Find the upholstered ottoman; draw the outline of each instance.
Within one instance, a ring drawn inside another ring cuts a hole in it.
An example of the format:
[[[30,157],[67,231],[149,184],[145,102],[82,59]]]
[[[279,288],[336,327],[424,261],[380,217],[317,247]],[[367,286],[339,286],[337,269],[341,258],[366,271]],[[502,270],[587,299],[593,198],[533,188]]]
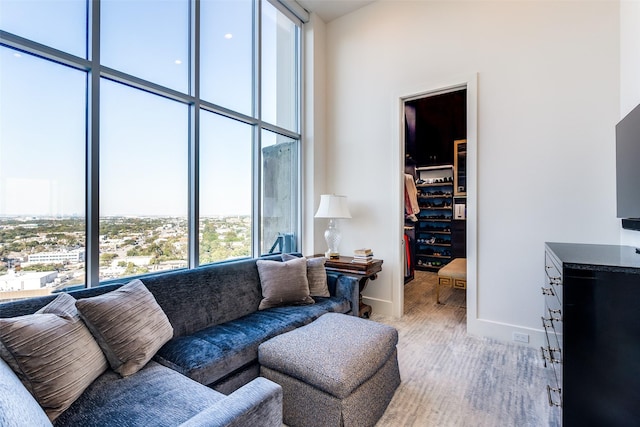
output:
[[[436,303],[440,303],[439,297],[440,293],[440,286],[446,286],[458,289],[466,289],[466,274],[467,270],[466,263],[466,258],[456,258],[447,264],[438,271],[438,282],[436,288]]]
[[[310,324],[280,335],[259,345],[259,357],[261,375],[281,385],[283,389],[283,422],[289,426],[373,426],[383,414],[400,382],[396,345],[399,337],[395,328],[357,317],[329,312]]]

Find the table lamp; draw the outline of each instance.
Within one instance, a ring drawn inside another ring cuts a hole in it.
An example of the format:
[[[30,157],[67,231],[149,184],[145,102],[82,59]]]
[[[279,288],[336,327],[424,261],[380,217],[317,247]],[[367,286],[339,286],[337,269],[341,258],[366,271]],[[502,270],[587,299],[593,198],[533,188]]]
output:
[[[322,195],[318,209],[314,218],[329,218],[328,226],[324,234],[325,239],[329,250],[325,254],[326,258],[334,259],[339,258],[339,253],[338,249],[341,238],[341,234],[337,223],[337,219],[346,218],[351,218],[347,205],[346,196],[341,196],[329,194]]]

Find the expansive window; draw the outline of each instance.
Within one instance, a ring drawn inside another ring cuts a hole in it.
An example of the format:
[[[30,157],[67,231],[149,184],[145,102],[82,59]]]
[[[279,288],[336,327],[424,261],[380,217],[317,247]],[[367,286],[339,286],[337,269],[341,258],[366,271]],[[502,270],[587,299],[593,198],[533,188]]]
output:
[[[101,0],[101,51],[101,63],[106,66],[143,79],[183,92],[188,92],[189,82],[189,2],[185,0]]]
[[[43,0],[35,1],[13,0],[3,0],[0,4],[0,30],[8,32],[79,57],[86,58],[87,47],[86,24],[88,2],[80,0]]]
[[[0,146],[0,300],[48,294],[54,285],[84,283],[85,231],[85,178],[84,174],[86,125],[85,121],[86,73],[50,62],[10,48],[0,47]],[[41,286],[43,282],[52,285],[45,287]]]
[[[297,249],[299,241],[300,65],[300,24],[275,0],[60,0],[38,1],[2,0],[0,7],[0,235],[0,300],[40,295],[75,286],[97,286],[100,282],[179,268],[193,268],[203,264]]]
[[[254,106],[253,98],[254,88],[253,84],[254,74],[254,48],[255,44],[253,19],[255,2],[251,0],[236,0],[230,1],[206,0],[201,2],[201,54],[200,59],[201,81],[200,90],[201,98],[210,102],[247,115],[252,115]]]
[[[262,94],[261,98],[262,116],[264,120],[290,130],[298,130],[298,108],[296,83],[298,72],[298,61],[296,57],[297,45],[298,45],[297,28],[285,15],[266,1],[263,1],[264,8],[262,28]]]
[[[188,146],[185,142],[185,137],[188,133],[188,107],[181,103],[103,79],[101,83],[100,161],[100,280],[187,266],[188,238],[187,228],[188,194]]]
[[[245,257],[251,255],[252,229],[252,131],[252,127],[244,123],[222,116],[204,111],[201,115],[200,154],[200,220],[199,229],[200,249],[199,253],[200,263],[208,263],[222,260],[232,257]]]
[[[263,129],[262,134],[261,156],[262,162],[261,168],[262,184],[261,229],[262,233],[263,253],[277,249],[282,252],[290,252],[295,250],[295,234],[290,231],[294,229],[298,215],[297,191],[298,187],[297,169],[298,149],[297,141]]]

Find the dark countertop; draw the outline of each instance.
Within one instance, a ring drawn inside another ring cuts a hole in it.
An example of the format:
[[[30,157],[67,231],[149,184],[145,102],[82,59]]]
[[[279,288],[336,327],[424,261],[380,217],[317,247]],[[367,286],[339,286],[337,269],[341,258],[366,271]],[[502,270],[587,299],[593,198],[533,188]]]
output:
[[[581,269],[591,269],[599,271],[621,271],[634,274],[640,274],[640,253],[636,253],[636,248],[631,246],[565,243],[547,242],[546,245],[560,262],[564,263],[566,267]]]

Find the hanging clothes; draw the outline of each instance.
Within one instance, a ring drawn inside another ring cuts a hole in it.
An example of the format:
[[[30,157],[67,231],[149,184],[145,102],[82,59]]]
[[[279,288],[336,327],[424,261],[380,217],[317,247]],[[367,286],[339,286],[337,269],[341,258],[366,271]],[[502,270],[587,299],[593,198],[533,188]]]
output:
[[[404,174],[405,178],[405,193],[404,191],[405,199],[405,214],[410,218],[415,221],[417,221],[417,218],[414,220],[416,213],[417,215],[420,211],[417,199],[417,189],[415,185],[414,177],[409,174]]]
[[[405,260],[405,272],[404,276],[406,277],[411,276],[412,272],[411,246],[409,245],[411,244],[409,236],[406,234],[404,234]]]

